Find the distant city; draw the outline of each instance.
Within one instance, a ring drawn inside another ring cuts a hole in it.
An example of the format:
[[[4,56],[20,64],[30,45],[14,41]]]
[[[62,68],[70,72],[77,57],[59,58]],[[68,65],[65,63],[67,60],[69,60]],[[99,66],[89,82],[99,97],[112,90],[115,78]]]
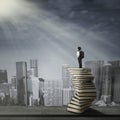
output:
[[[16,75],[11,78],[11,81],[12,82],[8,83],[8,75],[7,70],[0,69],[0,106],[52,106],[65,106],[69,103],[71,99],[74,94],[74,90],[71,83],[71,77],[72,77],[68,71],[69,65],[64,63],[61,67],[61,72],[62,80],[54,80],[56,79],[51,80],[47,80],[39,77],[38,64],[38,60],[36,59],[31,59],[29,65],[30,63],[30,68],[27,67],[28,63],[24,61],[16,62]],[[95,100],[92,105],[103,106],[110,106],[120,105],[120,93],[119,95],[120,89],[120,60],[116,61],[108,61],[106,64],[104,61],[98,60],[100,61],[86,61],[85,63],[85,67],[87,68],[91,68],[92,72],[94,76],[94,82],[96,87],[97,95]]]

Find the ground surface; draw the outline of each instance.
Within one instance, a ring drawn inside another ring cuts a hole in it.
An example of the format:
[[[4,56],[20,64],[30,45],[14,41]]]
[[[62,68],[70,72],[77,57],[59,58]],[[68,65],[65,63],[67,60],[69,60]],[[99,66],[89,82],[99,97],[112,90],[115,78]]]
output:
[[[3,107],[5,106],[0,106],[0,120],[49,120],[68,120],[88,120],[86,119],[93,120],[107,120],[105,119],[114,120],[120,120],[120,107],[92,107],[87,110],[87,111],[82,114],[78,115],[76,114],[70,113],[66,111],[66,107],[28,107],[14,106],[10,107],[12,106]],[[108,116],[105,116],[106,115]]]
[[[16,106],[0,106],[0,115],[77,115],[69,112],[67,112],[66,107],[32,107]],[[80,115],[93,115],[91,116],[96,115],[120,115],[120,106],[114,107],[97,107],[95,106],[90,108],[82,114]]]

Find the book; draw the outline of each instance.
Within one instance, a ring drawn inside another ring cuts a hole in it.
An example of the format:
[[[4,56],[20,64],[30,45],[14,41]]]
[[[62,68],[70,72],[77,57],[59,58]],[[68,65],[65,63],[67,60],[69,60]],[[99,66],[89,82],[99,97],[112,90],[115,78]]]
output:
[[[80,93],[84,93],[88,92],[86,93],[96,92],[96,89],[86,89],[82,90],[81,88],[81,90],[77,89],[74,90]]]
[[[78,83],[84,85],[82,84],[86,85],[84,84],[88,85],[86,84],[90,85],[93,84],[93,81],[89,80],[82,80],[84,81],[80,80],[82,81],[74,80],[73,79],[72,83]]]
[[[71,82],[73,86],[75,92],[74,97],[73,97],[68,105],[68,108],[67,109],[69,112],[80,113],[84,112],[87,108],[88,109],[96,97],[96,88],[93,82],[94,78],[94,77],[91,72],[91,69],[85,68],[70,68],[68,69],[72,76],[72,82]]]
[[[84,103],[78,102],[71,100],[70,104],[71,103],[75,105],[81,106],[91,103],[91,101],[87,102],[82,102]]]
[[[85,97],[81,96],[83,97],[79,96],[78,97],[75,93],[75,97],[79,100],[91,100],[95,99],[95,96],[83,96]]]
[[[96,97],[96,92],[88,93],[83,94],[85,93],[81,93],[77,92],[76,95],[80,97],[84,96],[82,97],[87,96],[91,97],[90,96]]]
[[[93,78],[89,79],[90,78],[85,79],[81,78],[76,78],[78,79],[72,79],[71,83],[72,82],[82,82],[80,83],[84,82],[82,83],[90,82],[88,83],[93,83],[94,78],[93,80]]]
[[[92,85],[94,84],[90,81],[80,81],[82,82],[76,81],[72,81],[72,84],[75,85]]]
[[[72,74],[78,74],[76,73],[81,74],[91,74],[91,69],[89,68],[68,68],[68,71]]]
[[[95,89],[96,88],[95,85],[90,84],[92,85],[84,85],[78,84],[74,84],[75,86],[74,87],[85,89],[94,88]]]
[[[68,104],[69,109],[70,108],[72,108],[76,109],[81,110],[91,105],[91,103],[87,104],[81,106],[73,104],[69,103],[71,104]]]
[[[74,86],[74,89],[97,89],[93,86],[92,88],[92,86],[88,87],[78,86]]]
[[[77,102],[83,104],[81,103],[86,103],[94,101],[92,100],[80,100],[75,97],[73,97],[71,101]]]
[[[90,107],[88,106],[85,108],[80,110],[68,107],[67,110],[68,111],[70,112],[79,114],[84,112],[85,111]]]
[[[93,79],[95,78],[91,75],[74,75],[76,74],[72,75],[77,79]]]
[[[77,81],[84,81],[91,80],[91,81],[95,78],[91,77],[81,77],[83,76],[78,77],[74,76],[72,79],[72,81],[76,80]]]

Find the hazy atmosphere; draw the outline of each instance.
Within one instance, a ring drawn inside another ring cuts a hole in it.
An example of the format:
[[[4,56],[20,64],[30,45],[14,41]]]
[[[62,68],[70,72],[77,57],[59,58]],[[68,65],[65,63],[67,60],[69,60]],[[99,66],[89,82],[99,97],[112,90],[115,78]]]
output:
[[[42,77],[46,79],[61,79],[61,74],[62,64],[68,64],[73,67],[78,66],[77,62],[76,53],[76,48],[80,45],[85,53],[85,57],[84,61],[91,60],[120,60],[120,55],[119,51],[120,42],[119,37],[120,39],[120,1],[118,0],[8,0],[0,0],[0,69],[7,69],[9,77],[16,75],[16,67],[15,65],[16,61],[28,61],[28,69],[29,67],[29,59],[38,59],[39,63],[39,77]]]

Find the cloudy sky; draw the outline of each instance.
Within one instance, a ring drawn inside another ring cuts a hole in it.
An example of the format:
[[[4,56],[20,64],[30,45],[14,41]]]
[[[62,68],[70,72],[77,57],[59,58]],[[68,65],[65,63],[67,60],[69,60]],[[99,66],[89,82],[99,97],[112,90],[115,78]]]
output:
[[[46,79],[61,79],[61,70],[62,64],[68,64],[72,67],[78,67],[76,56],[76,50],[77,46],[81,46],[85,53],[85,57],[84,62],[88,60],[120,60],[120,55],[119,51],[120,43],[119,37],[120,39],[120,1],[118,0],[8,0],[0,0],[0,69],[7,69],[8,71],[9,79],[16,74],[16,68],[15,63],[19,61],[24,61],[28,62],[28,70],[29,68],[29,59],[39,59],[39,77],[42,77]]]

